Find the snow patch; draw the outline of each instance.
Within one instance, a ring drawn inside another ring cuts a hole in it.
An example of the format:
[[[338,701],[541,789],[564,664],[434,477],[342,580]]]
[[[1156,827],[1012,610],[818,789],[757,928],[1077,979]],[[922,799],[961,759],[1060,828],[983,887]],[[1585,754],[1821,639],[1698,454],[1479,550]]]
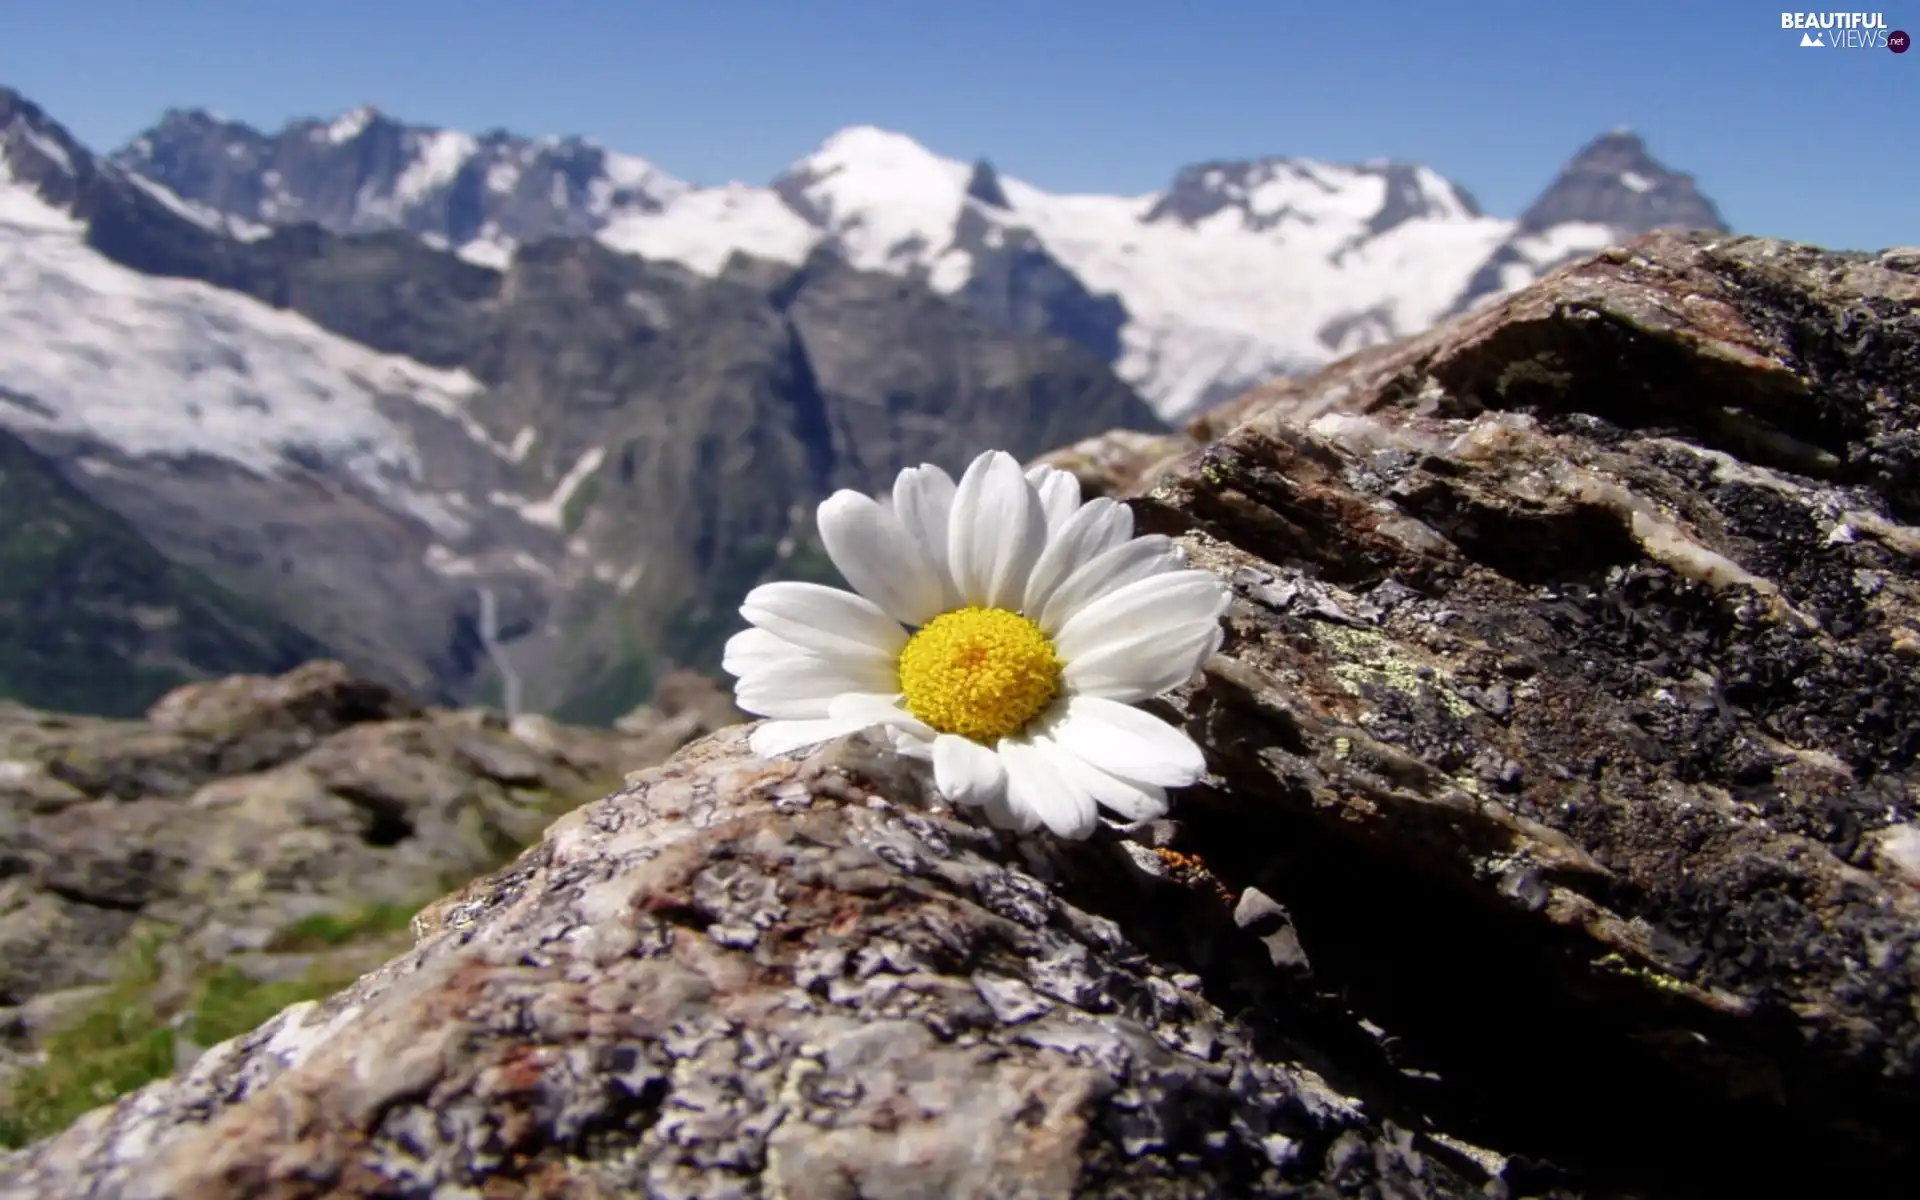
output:
[[[443,545],[433,544],[428,547],[423,556],[423,565],[443,577],[454,578],[472,577],[479,574],[478,564],[471,558],[461,556]]]
[[[493,503],[514,510],[528,523],[559,530],[563,525],[565,507],[581,485],[599,468],[605,457],[604,447],[594,446],[585,451],[545,500],[529,501],[504,493],[493,493]]]
[[[902,269],[919,264],[949,245],[972,171],[966,164],[936,155],[905,135],[865,125],[839,131],[791,169],[794,176],[808,180],[801,191],[852,264],[870,270]]]
[[[599,240],[616,251],[675,262],[708,276],[718,275],[735,252],[795,265],[803,261],[821,236],[770,190],[735,183],[721,187],[689,190],[655,213],[629,212],[613,218],[599,233]]]
[[[259,240],[270,235],[271,230],[268,226],[224,214],[208,205],[184,199],[170,189],[143,175],[127,171],[124,175],[134,185],[177,215],[206,230],[248,242]]]
[[[1609,225],[1592,222],[1564,222],[1537,233],[1514,239],[1511,247],[1538,271],[1544,271],[1578,256],[1596,252],[1613,244],[1617,239],[1615,232]]]
[[[489,225],[479,236],[460,246],[455,254],[462,260],[491,269],[504,271],[511,265],[515,244],[512,240],[505,237],[494,227]]]
[[[421,466],[406,430],[384,416],[379,401],[399,397],[438,408],[455,407],[480,386],[470,376],[379,353],[335,335],[300,316],[197,281],[146,276],[112,263],[67,234],[0,226],[0,386],[24,401],[0,401],[0,423],[91,438],[133,457],[215,457],[262,476],[280,475],[294,457],[324,459],[388,502],[448,536],[462,532],[465,522],[420,487]]]
[[[1159,197],[1055,196],[1004,177],[1002,182],[1024,220],[1046,248],[1093,292],[1117,294],[1131,317],[1116,370],[1161,413],[1172,418],[1271,375],[1310,369],[1331,360],[1337,351],[1319,340],[1320,331],[1338,317],[1377,310],[1380,314],[1354,326],[1338,353],[1430,326],[1513,227],[1509,221],[1477,216],[1407,221],[1378,236],[1367,235],[1367,223],[1386,197],[1382,177],[1296,160],[1278,175],[1248,191],[1253,211],[1270,217],[1285,211],[1300,217],[1267,230],[1252,229],[1243,212],[1230,209],[1194,226],[1143,220]]]
[[[1632,171],[1625,171],[1620,174],[1619,179],[1624,186],[1637,193],[1644,193],[1653,187],[1653,181],[1644,176]]]
[[[522,169],[518,163],[502,160],[494,163],[488,168],[485,178],[486,187],[491,191],[504,194],[512,192],[518,184]]]
[[[554,571],[547,565],[524,550],[515,550],[511,557],[512,564],[524,571],[551,581],[557,578]]]
[[[31,185],[15,179],[4,155],[0,155],[0,230],[33,230],[56,233],[74,234],[84,231],[84,225],[68,211],[47,203]]]
[[[534,427],[529,426],[521,429],[507,450],[507,458],[514,463],[523,462],[536,441],[537,433]]]
[[[634,156],[604,150],[602,171],[605,182],[609,185],[608,201],[614,191],[640,193],[662,204],[669,202],[691,190],[690,185],[666,173],[647,160]],[[602,207],[596,212],[606,212],[607,208]]]
[[[342,144],[358,137],[378,115],[378,110],[371,106],[361,106],[341,115],[319,132],[321,140],[334,145]]]
[[[394,197],[401,204],[411,205],[452,182],[460,170],[479,148],[475,139],[464,133],[449,131],[430,131],[421,134],[412,160],[395,182]]]

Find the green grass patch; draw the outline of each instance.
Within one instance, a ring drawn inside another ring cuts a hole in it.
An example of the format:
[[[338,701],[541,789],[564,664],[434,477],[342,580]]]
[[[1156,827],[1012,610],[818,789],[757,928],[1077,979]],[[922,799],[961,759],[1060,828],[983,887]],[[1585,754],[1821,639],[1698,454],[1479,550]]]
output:
[[[634,647],[632,637],[623,637],[624,651],[591,677],[590,681],[570,694],[554,711],[553,718],[564,724],[594,727],[607,727],[653,695],[656,677],[652,656]]]
[[[46,1062],[13,1076],[0,1091],[0,1147],[20,1146],[64,1128],[81,1114],[174,1069],[174,1031],[149,997],[161,974],[157,942],[139,945],[122,972],[105,993],[88,1004],[75,1020],[45,1039]]]
[[[269,944],[268,949],[277,952],[315,951],[338,946],[368,937],[407,930],[418,905],[373,904],[340,913],[319,913],[296,922],[280,932]]]
[[[88,1111],[174,1071],[177,1038],[184,1035],[203,1048],[250,1031],[295,1002],[325,998],[354,981],[358,973],[340,966],[318,967],[298,979],[259,981],[228,965],[205,969],[184,988],[163,987],[165,973],[160,958],[161,938],[155,936],[138,943],[106,990],[44,1039],[45,1061],[0,1083],[0,1148],[17,1147],[58,1132]],[[273,943],[276,950],[323,950],[405,929],[416,908],[382,903],[340,914],[312,916],[286,929]]]

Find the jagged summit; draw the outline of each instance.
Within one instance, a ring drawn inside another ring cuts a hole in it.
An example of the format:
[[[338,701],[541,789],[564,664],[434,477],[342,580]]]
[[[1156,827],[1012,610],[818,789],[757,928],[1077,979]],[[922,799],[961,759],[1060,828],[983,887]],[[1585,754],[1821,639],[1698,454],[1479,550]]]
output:
[[[1715,205],[1698,191],[1692,176],[1670,170],[1651,155],[1642,137],[1630,130],[1620,127],[1588,143],[1569,160],[1553,183],[1519,218],[1519,229],[1533,234],[1570,221],[1597,222],[1634,235],[1662,228],[1694,228],[1724,231],[1728,228]]]
[[[764,185],[690,186],[652,165],[577,137],[529,139],[495,131],[480,136],[405,124],[370,105],[266,134],[227,122],[164,120],[114,159],[217,211],[272,225],[311,221],[344,233],[398,228],[488,266],[504,265],[519,246],[550,236],[592,236],[618,250],[716,275],[738,254],[795,267],[824,247],[862,268],[918,277],[994,320],[1066,335],[1103,356],[1165,415],[1176,417],[1246,387],[1424,327],[1443,315],[1521,285],[1570,257],[1660,225],[1724,226],[1688,177],[1658,164],[1632,130],[1614,130],[1585,147],[1521,220],[1487,216],[1466,189],[1426,165],[1386,157],[1346,164],[1283,156],[1202,161],[1175,171],[1166,187],[1142,195],[1056,194],[999,171],[988,157],[949,158],[903,131],[865,123],[838,129]]]
[[[488,265],[502,265],[517,243],[554,235],[588,235],[626,213],[657,211],[687,186],[644,160],[607,150],[583,138],[527,138],[496,129],[479,138],[461,131],[403,123],[369,103],[331,118],[293,121],[272,135],[238,122],[222,122],[196,112],[174,112],[113,155],[114,162],[230,214],[275,225],[311,221],[341,233],[401,228]]]
[[[982,204],[999,209],[1010,209],[1011,205],[997,173],[989,161],[983,158],[975,162],[966,190],[967,197]]]

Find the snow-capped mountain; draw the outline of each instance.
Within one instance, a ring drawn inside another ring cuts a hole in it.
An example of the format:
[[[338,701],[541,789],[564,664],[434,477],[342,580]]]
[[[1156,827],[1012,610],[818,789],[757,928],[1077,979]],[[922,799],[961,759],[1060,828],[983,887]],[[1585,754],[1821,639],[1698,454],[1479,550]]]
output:
[[[614,250],[589,237],[525,239],[501,268],[477,265],[401,231],[343,237],[310,224],[266,226],[180,195],[126,166],[98,159],[35,105],[0,87],[0,427],[94,504],[123,518],[160,556],[194,569],[355,666],[436,699],[471,699],[494,675],[477,629],[484,591],[532,703],[582,719],[608,719],[645,697],[657,659],[708,666],[732,627],[740,594],[768,573],[805,574],[812,505],[837,487],[879,491],[900,467],[924,460],[955,467],[988,445],[1030,455],[1113,427],[1158,428],[1152,410],[1098,358],[1065,339],[1012,333],[898,275],[864,273],[826,253],[795,267],[746,262],[713,276]]]
[[[642,159],[611,152],[583,138],[525,139],[498,130],[478,135],[402,124],[367,105],[328,121],[298,121],[271,136],[203,111],[171,110],[152,128],[113,156],[115,162],[232,216],[271,225],[311,221],[340,233],[404,228],[442,247],[454,245],[473,260],[498,265],[516,243],[547,236],[590,234],[627,213],[656,211],[687,187]]]
[[[736,252],[793,265],[824,246],[862,269],[914,275],[1004,327],[1070,336],[1104,357],[1165,416],[1180,416],[1273,375],[1309,369],[1353,350],[1412,332],[1497,292],[1521,286],[1567,256],[1661,224],[1712,224],[1719,218],[1685,178],[1654,163],[1636,137],[1616,133],[1587,148],[1523,219],[1488,217],[1463,190],[1427,167],[1393,161],[1346,165],[1283,157],[1188,166],[1163,190],[1136,196],[1058,195],[996,172],[990,164],[945,158],[904,135],[864,125],[839,131],[767,186],[696,187],[582,142],[467,135],[401,125],[362,108],[331,122],[299,122],[272,136],[198,113],[174,113],[115,157],[188,198],[250,221],[314,220],[339,231],[403,227],[480,261],[499,263],[515,244],[556,233],[591,233],[612,248],[718,275]],[[554,161],[578,164],[564,185]],[[511,173],[501,162],[548,164]]]

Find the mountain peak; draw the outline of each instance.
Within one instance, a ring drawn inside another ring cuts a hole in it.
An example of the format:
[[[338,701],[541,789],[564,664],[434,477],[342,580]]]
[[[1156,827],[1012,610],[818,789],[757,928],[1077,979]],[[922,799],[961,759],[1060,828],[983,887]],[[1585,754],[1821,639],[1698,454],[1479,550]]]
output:
[[[320,129],[319,137],[332,144],[341,144],[355,139],[376,122],[384,119],[384,114],[373,104],[364,104],[342,114]]]
[[[1606,225],[1624,236],[1665,228],[1698,228],[1724,231],[1728,228],[1711,200],[1699,193],[1691,176],[1668,169],[1651,155],[1641,136],[1621,126],[1588,142],[1567,162],[1557,178],[1520,218],[1521,231],[1532,233],[1573,221]]]
[[[826,159],[835,161],[916,158],[934,158],[933,153],[908,134],[871,125],[856,125],[844,128],[830,135],[807,159],[812,160]]]
[[[864,269],[888,269],[916,260],[933,247],[930,238],[944,245],[959,217],[971,172],[968,165],[941,157],[907,135],[869,125],[843,128],[776,178],[772,189],[788,207],[816,228],[835,236],[848,259]]]
[[[78,227],[74,211],[97,172],[92,155],[52,118],[31,101],[13,90],[0,87],[0,223],[66,231]]]
[[[1010,209],[1011,205],[996,171],[988,160],[982,158],[975,162],[967,185],[966,196],[982,204],[1003,210]]]

